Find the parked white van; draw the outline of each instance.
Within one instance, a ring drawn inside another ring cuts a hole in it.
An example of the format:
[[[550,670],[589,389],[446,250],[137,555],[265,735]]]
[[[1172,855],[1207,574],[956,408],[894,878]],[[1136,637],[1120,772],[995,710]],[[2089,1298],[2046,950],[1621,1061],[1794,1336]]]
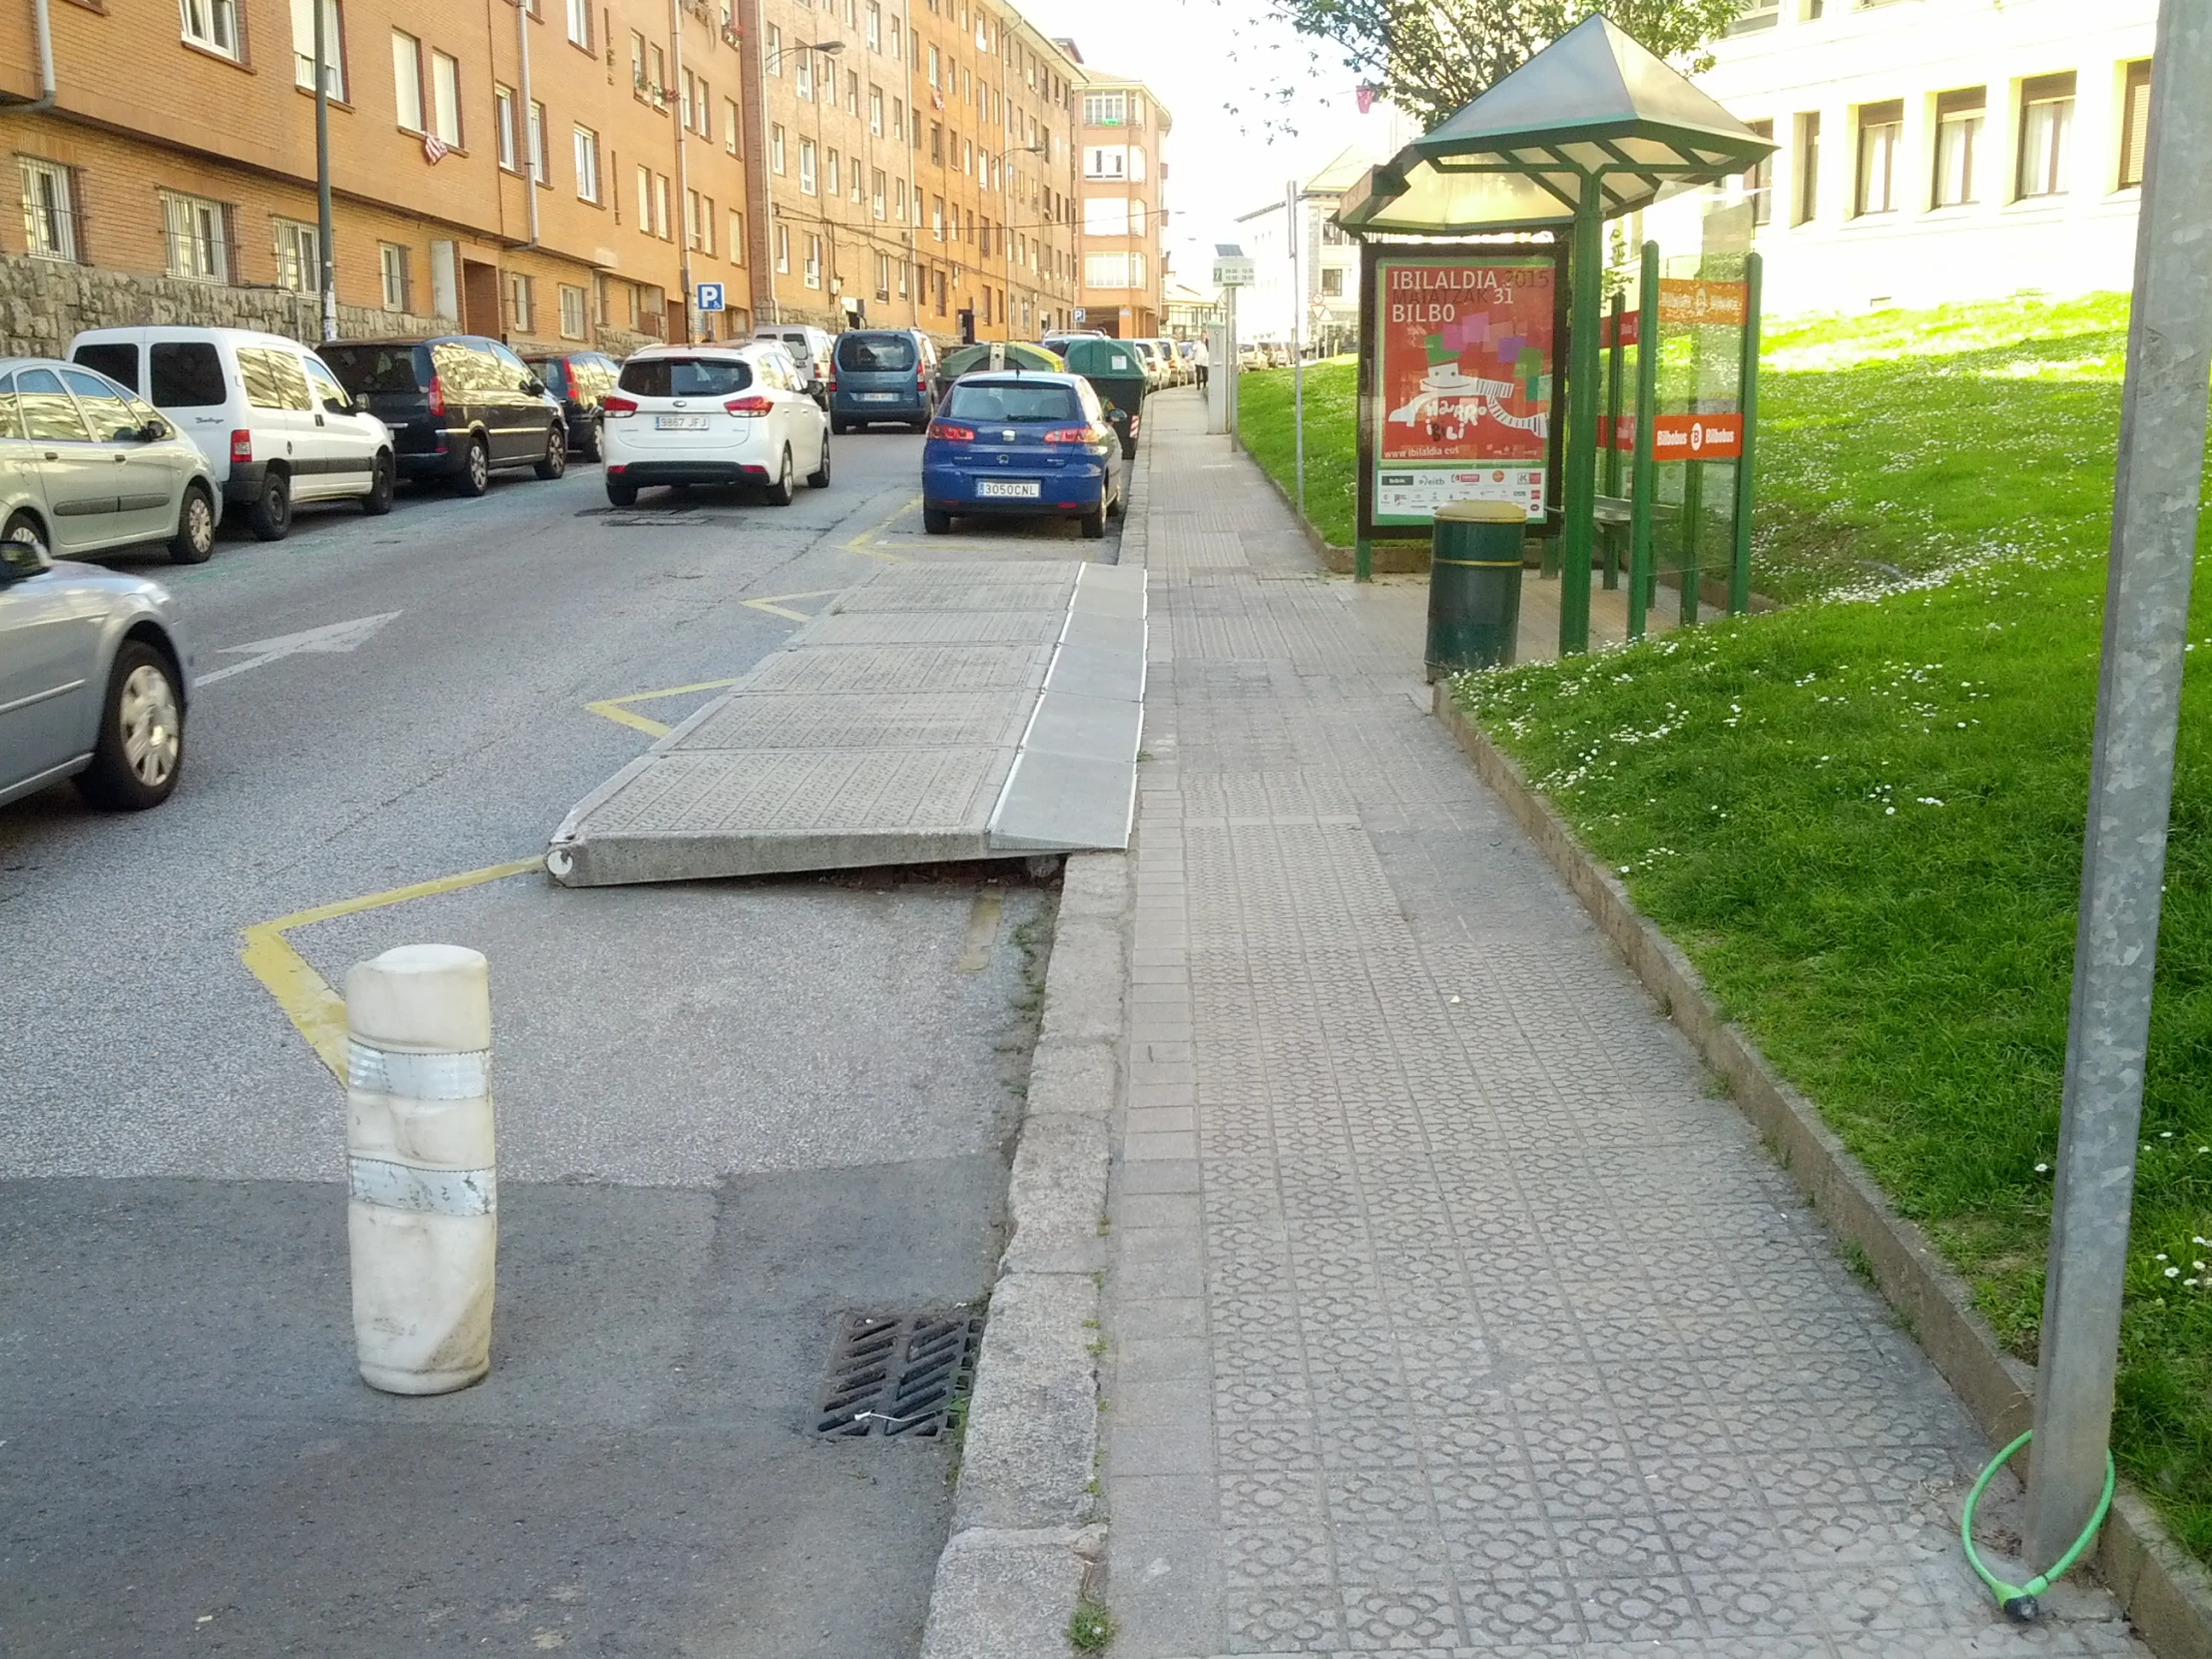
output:
[[[371,516],[391,509],[396,478],[391,433],[382,421],[359,406],[312,349],[284,336],[236,328],[156,325],[83,330],[71,341],[69,356],[136,391],[200,446],[226,502],[244,509],[257,538],[277,541],[289,532],[294,502],[352,498]]]

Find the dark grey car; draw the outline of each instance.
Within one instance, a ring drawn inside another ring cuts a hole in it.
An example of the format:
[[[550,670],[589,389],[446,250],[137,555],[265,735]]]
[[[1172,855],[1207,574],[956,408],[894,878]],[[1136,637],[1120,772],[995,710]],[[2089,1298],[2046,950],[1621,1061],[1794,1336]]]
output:
[[[543,380],[504,343],[481,336],[457,334],[422,340],[330,341],[318,353],[349,393],[390,428],[400,476],[446,480],[463,495],[482,495],[493,471],[530,465],[541,479],[562,477],[567,459],[567,421],[561,401],[549,394]]]

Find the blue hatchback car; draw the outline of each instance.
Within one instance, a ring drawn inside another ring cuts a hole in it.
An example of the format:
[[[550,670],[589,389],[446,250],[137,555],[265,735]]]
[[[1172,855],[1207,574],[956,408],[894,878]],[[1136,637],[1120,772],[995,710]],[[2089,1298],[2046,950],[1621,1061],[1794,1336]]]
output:
[[[991,515],[1076,517],[1086,538],[1102,537],[1107,516],[1120,514],[1126,501],[1121,443],[1090,384],[1078,375],[1006,371],[968,375],[954,382],[928,430],[923,453],[924,527],[931,534],[947,533],[955,517]]]

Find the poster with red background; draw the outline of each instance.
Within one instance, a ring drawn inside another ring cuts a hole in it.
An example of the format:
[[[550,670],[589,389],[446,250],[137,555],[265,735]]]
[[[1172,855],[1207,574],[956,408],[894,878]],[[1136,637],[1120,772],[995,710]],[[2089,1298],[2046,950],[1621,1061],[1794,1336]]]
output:
[[[1531,520],[1542,518],[1553,394],[1554,263],[1547,257],[1392,256],[1378,257],[1376,268],[1379,429],[1375,435],[1376,524],[1427,524],[1438,507],[1454,500],[1503,499],[1521,504]]]

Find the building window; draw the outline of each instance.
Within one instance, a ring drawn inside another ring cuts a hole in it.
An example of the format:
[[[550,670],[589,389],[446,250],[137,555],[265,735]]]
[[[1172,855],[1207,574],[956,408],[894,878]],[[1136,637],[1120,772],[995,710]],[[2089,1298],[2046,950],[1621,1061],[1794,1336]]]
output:
[[[1085,151],[1085,177],[1089,179],[1122,179],[1128,176],[1128,153],[1122,147],[1087,147]]]
[[[1859,139],[1855,215],[1862,216],[1883,214],[1896,211],[1896,168],[1903,129],[1903,101],[1897,100],[1862,106],[1859,112]]]
[[[435,124],[435,136],[449,148],[460,149],[462,141],[457,61],[443,53],[432,52],[432,111]]]
[[[409,251],[403,246],[381,242],[378,251],[383,306],[389,310],[406,311],[411,308],[411,291]]]
[[[931,122],[929,130],[929,158],[932,164],[942,166],[944,158],[943,149],[943,131],[941,123]]]
[[[1976,156],[1985,115],[1986,93],[1982,87],[1941,93],[1937,96],[1935,153],[1934,205],[1938,208],[1962,206],[1977,201]]]
[[[164,220],[167,274],[173,276],[216,282],[230,281],[232,266],[228,243],[228,211],[222,203],[166,192],[161,197]]]
[[[636,171],[637,193],[637,222],[641,233],[652,235],[652,200],[651,169],[640,165]]]
[[[933,239],[941,244],[945,239],[945,204],[941,197],[932,198],[930,223]]]
[[[840,172],[840,154],[833,148],[828,150],[826,155],[827,173],[827,193],[831,199],[841,195]]]
[[[814,96],[814,82],[813,53],[802,50],[797,57],[794,72],[794,91],[797,98],[803,101],[812,101]]]
[[[728,217],[728,245],[731,264],[745,266],[747,255],[743,211],[731,210]]]
[[[782,76],[782,41],[780,28],[774,25],[768,25],[766,39],[765,68],[767,73],[778,76]]]
[[[630,38],[633,94],[643,100],[650,97],[646,75],[646,44],[641,33],[632,30]]]
[[[27,252],[37,257],[74,263],[80,258],[70,169],[58,164],[26,156],[18,160]]]
[[[598,144],[597,135],[589,129],[577,127],[573,129],[573,141],[577,194],[581,200],[593,203],[599,202]]]
[[[868,108],[868,129],[871,136],[881,137],[884,131],[883,120],[883,93],[880,86],[871,85],[869,89]]]
[[[274,245],[277,287],[297,292],[320,291],[319,235],[315,226],[278,219],[273,221]]]
[[[522,273],[510,273],[507,279],[508,327],[515,332],[529,333],[533,326],[533,308],[532,277]]]
[[[324,54],[324,84],[328,98],[341,102],[345,100],[340,0],[323,0]],[[295,62],[295,85],[310,91],[314,88],[314,19],[313,0],[290,0]]]
[[[790,243],[788,227],[782,224],[777,224],[775,232],[775,262],[777,273],[785,275],[790,275]]]
[[[2139,188],[2143,182],[2150,101],[2150,60],[2139,60],[2126,65],[2121,108],[2120,162],[2117,182],[2119,189]]]
[[[1126,118],[1126,106],[1125,95],[1120,93],[1089,93],[1084,96],[1083,120],[1086,127],[1118,127],[1124,125]]]
[[[880,170],[874,170],[871,175],[870,201],[872,216],[878,223],[886,218],[886,175]]]
[[[724,99],[725,117],[724,148],[729,155],[735,156],[739,154],[740,134],[740,112],[735,100]]]
[[[564,338],[580,339],[584,336],[586,329],[586,290],[580,286],[561,284],[559,290],[560,331]]]
[[[527,122],[527,136],[530,176],[534,183],[544,185],[548,179],[545,125],[545,107],[534,100],[529,107]]]
[[[1129,255],[1117,252],[1102,254],[1087,254],[1084,258],[1084,286],[1105,289],[1121,288],[1129,285]]]
[[[236,0],[181,0],[182,36],[185,41],[236,60],[242,55]]]
[[[865,44],[868,50],[880,53],[882,44],[882,13],[878,0],[868,0],[865,12],[864,34]]]
[[[2065,173],[2074,107],[2075,77],[2072,71],[2022,82],[2016,196],[2022,200],[2065,194]]]
[[[1793,224],[1811,223],[1817,216],[1819,201],[1820,117],[1817,112],[1797,116],[1796,198]]]
[[[1130,236],[1129,202],[1126,198],[1108,197],[1087,197],[1083,204],[1083,229],[1086,236]]]
[[[654,210],[653,219],[655,236],[665,241],[672,240],[670,226],[670,182],[667,176],[654,174]]]
[[[818,194],[817,178],[816,145],[814,140],[802,138],[799,145],[799,167],[800,189],[805,196]]]
[[[808,239],[808,251],[804,276],[804,284],[811,288],[820,288],[823,283],[823,238],[819,235],[810,235]]]
[[[772,171],[779,176],[786,174],[786,146],[785,129],[780,125],[772,125],[770,137],[770,158]]]
[[[424,129],[420,42],[411,36],[395,30],[392,37],[392,48],[397,124],[403,130],[420,134]]]
[[[495,135],[498,163],[503,170],[514,172],[518,170],[515,125],[515,93],[505,86],[495,85]]]
[[[567,0],[567,38],[573,44],[587,51],[592,49],[592,13],[591,0]]]

